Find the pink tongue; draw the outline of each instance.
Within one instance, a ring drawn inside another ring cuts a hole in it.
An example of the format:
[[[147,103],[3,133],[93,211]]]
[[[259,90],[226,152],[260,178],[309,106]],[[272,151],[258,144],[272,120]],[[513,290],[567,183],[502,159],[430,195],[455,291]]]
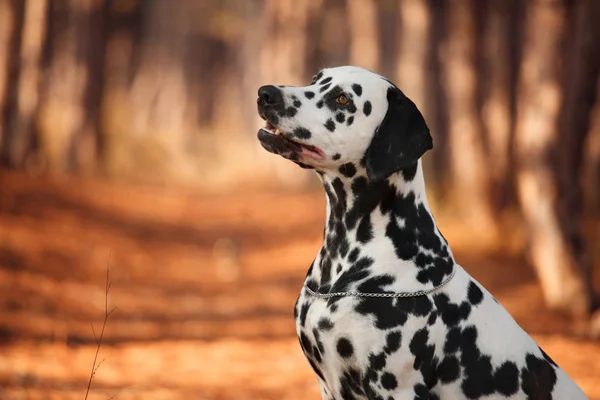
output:
[[[304,146],[301,146],[301,154],[303,154],[309,156],[313,158],[321,159],[322,157],[322,155],[315,151],[313,151],[309,149]]]

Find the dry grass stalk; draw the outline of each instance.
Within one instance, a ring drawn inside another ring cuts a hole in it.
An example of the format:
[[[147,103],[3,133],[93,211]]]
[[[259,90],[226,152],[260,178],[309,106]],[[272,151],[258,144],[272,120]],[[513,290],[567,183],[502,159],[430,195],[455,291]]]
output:
[[[87,400],[93,379],[98,369],[105,360],[104,358],[98,362],[98,357],[101,346],[106,325],[109,317],[114,312],[116,308],[114,306],[109,312],[108,307],[108,296],[111,285],[109,272],[110,273],[109,265],[110,263],[110,253],[109,256],[106,268],[105,293],[105,299],[104,318],[101,330],[99,336],[97,336],[94,328],[93,323],[91,323],[92,330],[96,344],[96,350],[87,386],[87,388],[84,400]]]

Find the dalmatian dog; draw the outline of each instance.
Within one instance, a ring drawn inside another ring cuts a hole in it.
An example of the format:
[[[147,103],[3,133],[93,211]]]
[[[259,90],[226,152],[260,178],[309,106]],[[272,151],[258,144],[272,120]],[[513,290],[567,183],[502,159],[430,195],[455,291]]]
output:
[[[447,242],[436,225],[428,205],[420,157],[433,146],[426,122],[414,103],[387,79],[361,68],[347,66],[321,70],[308,87],[264,86],[258,90],[258,112],[267,123],[258,131],[258,140],[266,150],[291,160],[304,168],[315,169],[323,184],[327,199],[326,221],[323,245],[309,269],[295,308],[295,318],[300,345],[318,378],[322,398],[330,400],[471,399],[586,399],[584,393],[514,320],[490,293],[457,264]]]

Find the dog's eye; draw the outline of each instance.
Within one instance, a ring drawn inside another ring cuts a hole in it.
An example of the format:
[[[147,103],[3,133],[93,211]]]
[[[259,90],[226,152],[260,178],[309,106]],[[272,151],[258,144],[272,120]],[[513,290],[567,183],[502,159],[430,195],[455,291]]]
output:
[[[345,105],[349,103],[349,100],[347,96],[343,94],[336,98],[336,101],[338,104]]]

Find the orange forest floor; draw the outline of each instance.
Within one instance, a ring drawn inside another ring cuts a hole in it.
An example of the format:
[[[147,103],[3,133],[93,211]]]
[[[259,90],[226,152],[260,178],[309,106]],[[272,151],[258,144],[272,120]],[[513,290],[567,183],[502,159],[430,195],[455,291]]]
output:
[[[276,399],[281,400],[320,399],[317,382],[297,343],[291,311],[307,268],[319,247],[324,216],[324,199],[321,193],[304,194],[251,192],[212,196],[181,190],[119,186],[73,180],[47,180],[0,172],[0,399],[83,399],[95,351],[92,323],[98,334],[103,320],[106,265],[110,254],[110,279],[109,308],[116,307],[107,327],[89,399]],[[498,298],[514,317],[577,382],[592,399],[600,399],[600,343],[573,337],[568,321],[544,309],[539,285],[530,269],[519,255],[482,251],[461,223],[438,218],[438,222],[460,263]]]

